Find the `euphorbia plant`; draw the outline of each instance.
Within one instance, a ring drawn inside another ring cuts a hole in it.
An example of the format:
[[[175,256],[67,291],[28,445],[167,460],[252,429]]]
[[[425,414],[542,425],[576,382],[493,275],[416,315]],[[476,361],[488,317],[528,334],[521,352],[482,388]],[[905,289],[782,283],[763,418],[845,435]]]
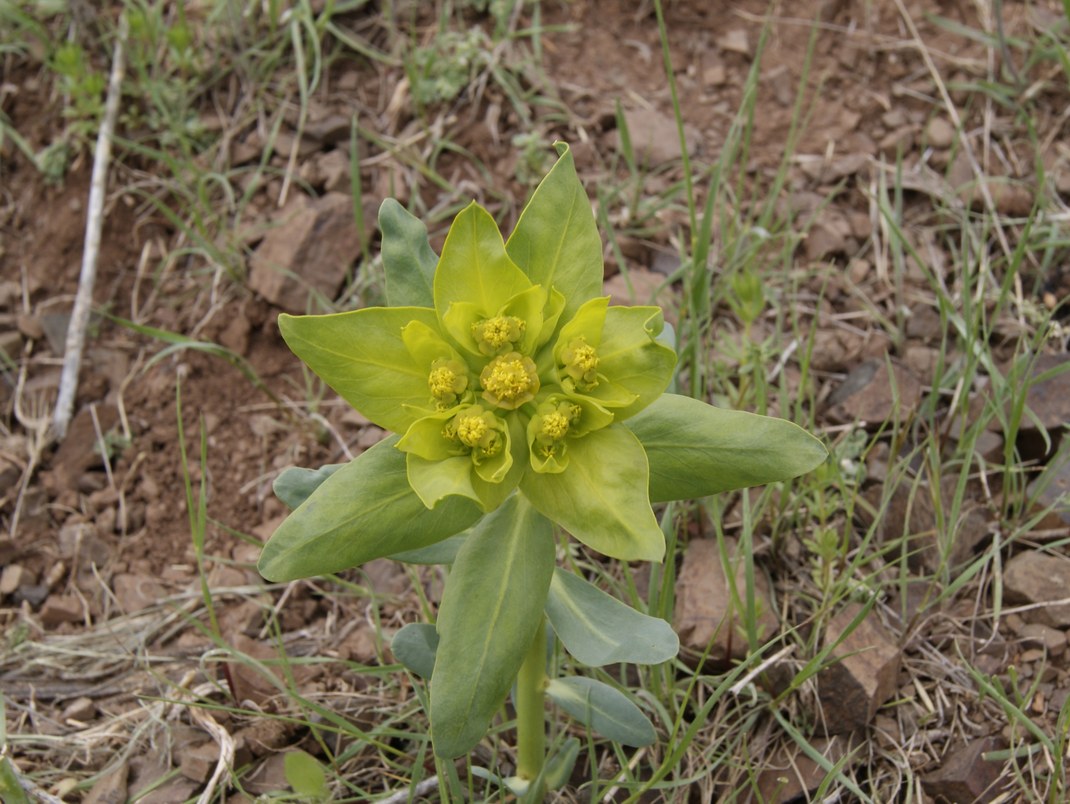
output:
[[[452,759],[475,747],[514,686],[517,767],[509,787],[532,796],[566,778],[577,747],[569,742],[548,767],[544,761],[545,696],[596,731],[627,745],[653,742],[656,732],[637,706],[619,690],[588,678],[548,678],[546,624],[579,664],[659,663],[675,656],[679,642],[667,623],[622,604],[574,573],[557,567],[558,533],[566,533],[601,554],[624,561],[662,561],[666,543],[651,504],[795,477],[822,462],[827,454],[818,441],[790,422],[723,409],[667,392],[677,359],[659,307],[612,307],[602,293],[602,247],[589,203],[566,146],[558,145],[560,158],[529,200],[507,242],[491,216],[474,202],[456,216],[438,258],[428,245],[426,228],[394,201],[384,201],[380,214],[388,306],[322,316],[280,316],[280,329],[293,352],[369,420],[394,434],[345,465],[284,472],[275,489],[294,510],[265,545],[259,565],[263,575],[275,582],[334,572],[380,557],[451,566],[434,625],[410,624],[393,639],[394,654],[414,673],[429,678],[431,737],[436,755]]]

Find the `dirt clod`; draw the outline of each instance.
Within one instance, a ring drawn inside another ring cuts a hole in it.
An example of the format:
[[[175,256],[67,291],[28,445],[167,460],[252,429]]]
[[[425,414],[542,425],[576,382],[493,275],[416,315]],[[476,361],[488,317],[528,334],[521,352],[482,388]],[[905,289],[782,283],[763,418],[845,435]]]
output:
[[[352,199],[345,194],[333,192],[313,201],[300,197],[285,208],[254,253],[250,268],[249,284],[251,289],[283,310],[294,313],[305,313],[317,293],[330,300],[335,297],[360,247],[359,236],[353,220]]]
[[[747,637],[740,631],[742,622],[741,601],[734,598],[728,582],[728,569],[724,566],[716,539],[694,539],[688,544],[677,580],[674,625],[680,636],[682,646],[699,655],[712,643],[707,660],[715,666],[726,665],[731,659],[743,659],[748,653]],[[755,596],[757,605],[759,638],[764,634],[774,633],[779,624],[772,604],[766,579],[760,573],[755,575]],[[733,567],[735,587],[742,596],[746,587],[743,562],[734,540],[726,539],[726,548]]]
[[[1002,762],[985,760],[983,754],[1005,748],[1005,742],[999,738],[989,737],[973,741],[950,753],[940,769],[923,778],[922,783],[926,793],[934,798],[949,801],[967,801],[985,804],[998,798],[1002,791],[999,781],[1002,770]]]
[[[836,663],[823,669],[818,675],[818,694],[822,704],[823,728],[830,734],[848,733],[869,724],[880,706],[894,694],[897,688],[901,651],[893,634],[879,622],[872,612],[847,634],[849,626],[862,610],[858,604],[849,604],[830,620],[825,636],[826,645],[835,643],[843,636],[832,655],[839,658]]]
[[[1057,602],[1065,599],[1070,588],[1070,561],[1062,556],[1031,550],[1019,554],[1010,559],[1005,566],[1003,581],[1007,602],[1020,603],[1029,606],[1021,615],[1026,622],[1035,622],[1057,628],[1070,628],[1070,604]]]

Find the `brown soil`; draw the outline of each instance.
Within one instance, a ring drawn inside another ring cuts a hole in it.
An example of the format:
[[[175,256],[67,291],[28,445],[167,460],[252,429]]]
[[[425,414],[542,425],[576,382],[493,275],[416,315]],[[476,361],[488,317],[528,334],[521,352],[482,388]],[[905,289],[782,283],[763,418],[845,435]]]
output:
[[[59,185],[50,184],[16,151],[5,145],[0,170],[0,333],[13,361],[0,382],[0,515],[5,533],[0,552],[10,584],[0,606],[9,652],[0,662],[0,685],[7,703],[8,734],[60,735],[72,749],[63,758],[31,740],[13,752],[23,771],[42,771],[50,791],[76,802],[134,733],[128,725],[106,735],[102,726],[121,715],[164,723],[170,711],[155,699],[213,695],[213,681],[273,712],[271,683],[215,656],[201,595],[183,471],[188,469],[196,499],[203,481],[208,519],[204,549],[225,641],[234,649],[270,656],[273,632],[293,655],[322,655],[343,662],[336,672],[299,667],[309,701],[362,693],[359,665],[387,661],[369,618],[391,627],[419,616],[400,571],[377,566],[351,577],[377,594],[377,614],[360,595],[328,599],[318,583],[296,585],[276,610],[281,590],[261,585],[252,568],[258,548],[284,513],[269,487],[281,467],[342,461],[382,435],[308,380],[277,334],[278,307],[195,252],[162,258],[187,243],[168,220],[128,187],[153,165],[118,149],[122,164],[112,172],[95,298],[100,312],[224,347],[251,366],[262,387],[220,355],[186,348],[158,357],[165,344],[103,316],[94,318],[71,431],[61,444],[44,434],[57,386],[64,325],[79,280],[91,155],[84,149]],[[818,276],[813,289],[824,289],[815,347],[816,401],[834,397],[819,418],[832,440],[843,422],[880,414],[887,387],[873,401],[833,395],[853,369],[889,354],[926,388],[940,334],[919,324],[893,339],[870,314],[896,315],[879,239],[887,236],[873,205],[875,188],[901,164],[912,190],[906,199],[907,237],[939,269],[953,260],[932,237],[941,221],[930,199],[955,158],[941,93],[898,4],[808,1],[779,9],[767,32],[740,205],[770,188],[787,144],[814,19],[821,21],[804,87],[810,101],[782,195],[798,216],[797,266]],[[614,106],[621,103],[644,171],[644,198],[653,199],[683,177],[652,3],[579,2],[544,5],[544,80],[569,111],[527,124],[546,141],[568,140],[593,199],[601,184],[624,179]],[[1044,89],[1034,101],[1038,146],[1004,109],[996,118],[966,86],[987,76],[989,52],[928,15],[979,28],[976,5],[951,1],[906,8],[968,131],[987,131],[996,145],[984,152],[986,173],[1007,178],[989,200],[1006,219],[1027,214],[1037,192],[1062,202],[1055,188],[1033,185],[1036,159],[1065,187],[1066,92]],[[712,164],[728,139],[769,8],[762,2],[679,2],[667,2],[666,18],[693,162]],[[445,135],[491,170],[489,180],[456,152],[437,153],[427,139],[403,149],[407,159],[434,159],[434,170],[502,214],[506,230],[530,187],[519,180],[514,134],[528,132],[494,83],[430,113],[445,121]],[[365,128],[400,143],[422,131],[424,121],[392,103],[402,70],[339,58],[314,100],[314,119],[358,104]],[[36,150],[48,144],[61,110],[39,63],[6,55],[2,112]],[[681,204],[666,205],[645,221],[615,200],[608,217],[624,232],[620,245],[634,277],[669,268],[687,217]],[[435,210],[443,199],[437,187],[364,142],[363,185],[371,209],[390,192]],[[168,731],[170,743],[130,738],[129,787],[210,739],[187,717]],[[240,737],[238,751],[246,763],[298,742],[312,752],[317,742],[277,721],[221,712],[217,719]],[[1008,36],[1031,31],[1058,8],[1004,0],[1004,26]],[[277,215],[278,180],[267,183],[235,225],[253,230]],[[1025,296],[1041,306],[1062,294],[1063,278],[1051,270],[1023,278]],[[908,266],[906,302],[923,308],[929,295],[918,266]],[[171,783],[171,801],[193,795],[205,782],[193,771]],[[298,167],[319,165],[332,146],[316,141]],[[85,647],[84,661],[72,665],[56,657],[64,645]],[[1052,676],[1051,696],[1066,698],[1067,672]],[[916,760],[917,773],[939,770],[937,754]],[[56,645],[57,653],[17,651],[26,642]],[[1000,324],[1011,355],[1016,323]],[[963,634],[945,634],[944,648],[953,654]],[[351,300],[361,293],[360,277],[341,294]],[[180,453],[178,399],[188,460]],[[441,213],[432,238],[441,243]],[[235,137],[251,143],[248,126]],[[271,163],[285,170],[286,154]]]

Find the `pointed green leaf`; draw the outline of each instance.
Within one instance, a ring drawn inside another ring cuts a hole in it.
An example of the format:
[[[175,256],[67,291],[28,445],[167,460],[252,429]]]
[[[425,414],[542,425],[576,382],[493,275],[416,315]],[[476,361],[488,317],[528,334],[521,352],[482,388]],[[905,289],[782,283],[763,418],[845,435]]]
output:
[[[619,601],[573,573],[557,568],[554,572],[546,605],[546,614],[557,636],[571,655],[584,664],[595,666],[621,662],[655,664],[669,660],[678,653],[680,639],[665,620],[646,615]]]
[[[623,560],[661,560],[665,550],[664,537],[651,508],[645,491],[648,485],[647,461],[642,446],[632,433],[622,425],[615,424],[570,441],[568,469],[559,473],[528,472],[521,480],[520,490],[540,512],[566,529],[577,539],[603,554]]]
[[[473,202],[456,216],[447,236],[434,280],[434,294],[435,308],[444,325],[457,342],[471,351],[475,346],[470,329],[474,316],[485,317],[495,316],[515,296],[531,289],[532,283],[507,255],[501,234],[494,220],[486,210]],[[449,314],[453,304],[463,305],[466,315]]]
[[[316,469],[297,467],[289,467],[279,474],[273,482],[272,487],[276,497],[292,510],[296,508],[306,500],[317,487],[344,464],[328,464]]]
[[[785,480],[807,473],[826,460],[828,453],[820,441],[796,425],[785,420],[738,411],[716,408],[688,397],[666,394],[624,424],[641,440],[650,464],[650,499],[655,502],[682,499],[694,499],[729,490]]]
[[[560,158],[540,184],[524,209],[507,243],[508,253],[534,283],[555,288],[563,293],[566,299],[563,320],[569,320],[581,304],[601,292],[603,279],[602,245],[589,199],[576,173],[573,157],[566,144],[558,143]]]
[[[279,327],[290,349],[334,390],[367,418],[384,429],[403,433],[416,417],[407,406],[427,406],[430,400],[428,381],[429,366],[417,364],[402,340],[402,329],[413,320],[420,321],[436,331],[439,326],[433,309],[419,307],[371,308],[329,315],[301,316],[279,315]]]
[[[9,757],[0,755],[0,801],[7,802],[11,804],[30,804],[30,799],[23,789],[17,772]]]
[[[415,675],[425,679],[430,679],[434,668],[436,652],[439,642],[439,637],[435,626],[427,623],[409,623],[400,629],[395,635],[391,643],[391,650],[398,661]]]
[[[586,725],[593,731],[616,742],[633,747],[639,747],[652,744],[657,737],[653,726],[636,704],[615,688],[596,680],[583,677],[552,679],[547,686],[546,695],[570,715]]]
[[[433,279],[438,259],[429,245],[427,230],[424,224],[393,199],[388,198],[381,204],[379,212],[379,224],[382,235],[381,253],[385,272],[387,304],[392,307],[409,306],[433,307]]]
[[[405,456],[394,448],[398,437],[393,436],[374,446],[331,475],[279,526],[262,551],[258,567],[264,577],[272,581],[284,581],[337,572],[379,557],[432,544],[462,531],[474,523],[481,513],[476,506],[460,498],[445,500],[432,510],[427,509],[409,486],[406,477]]]
[[[468,752],[482,737],[513,682],[542,617],[555,558],[553,527],[520,496],[515,494],[473,529],[456,557],[437,617],[440,640],[431,682],[431,730],[435,753],[448,759]]]

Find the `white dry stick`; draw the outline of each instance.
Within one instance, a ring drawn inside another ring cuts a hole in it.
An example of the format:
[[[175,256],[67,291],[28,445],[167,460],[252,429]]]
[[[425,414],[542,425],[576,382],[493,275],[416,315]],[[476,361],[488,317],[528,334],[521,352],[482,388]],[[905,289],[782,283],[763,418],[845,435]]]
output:
[[[53,422],[53,429],[57,438],[62,439],[65,435],[72,416],[78,381],[78,376],[93,295],[103,222],[103,210],[113,134],[120,104],[122,83],[124,72],[124,48],[129,29],[126,15],[121,14],[114,51],[104,115],[95,148],[87,215],[86,232],[79,285],[67,332],[64,360]]]

